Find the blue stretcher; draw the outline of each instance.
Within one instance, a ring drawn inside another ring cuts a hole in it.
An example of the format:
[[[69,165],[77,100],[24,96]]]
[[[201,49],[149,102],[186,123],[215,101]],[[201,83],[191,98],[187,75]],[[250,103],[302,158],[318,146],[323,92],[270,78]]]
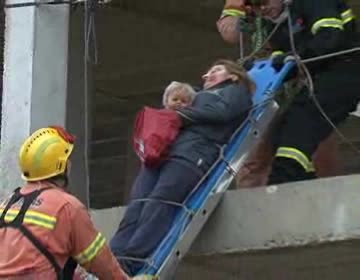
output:
[[[235,175],[238,171],[249,152],[257,143],[260,137],[274,117],[279,108],[278,104],[274,98],[275,94],[282,86],[285,76],[291,69],[296,64],[292,61],[287,62],[278,73],[273,69],[269,60],[257,61],[249,73],[249,74],[256,84],[257,88],[253,98],[254,105],[248,117],[232,136],[227,145],[222,148],[220,156],[209,171],[202,179],[194,190],[187,198],[183,204],[179,209],[172,226],[168,233],[147,261],[143,268],[137,275],[152,275],[156,279],[167,280],[173,278],[179,263],[182,258],[187,252],[209,217],[221,200],[222,195],[215,195],[226,191],[230,185]]]

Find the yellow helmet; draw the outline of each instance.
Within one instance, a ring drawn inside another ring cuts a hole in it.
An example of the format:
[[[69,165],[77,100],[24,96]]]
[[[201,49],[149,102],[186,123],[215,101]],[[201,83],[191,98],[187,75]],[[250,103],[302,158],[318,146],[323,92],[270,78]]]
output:
[[[19,163],[22,174],[22,178],[27,181],[37,181],[46,179],[65,173],[67,162],[72,152],[75,138],[64,130],[64,128],[52,126],[53,127],[42,128],[36,131],[29,137],[24,142],[20,149],[19,156]]]

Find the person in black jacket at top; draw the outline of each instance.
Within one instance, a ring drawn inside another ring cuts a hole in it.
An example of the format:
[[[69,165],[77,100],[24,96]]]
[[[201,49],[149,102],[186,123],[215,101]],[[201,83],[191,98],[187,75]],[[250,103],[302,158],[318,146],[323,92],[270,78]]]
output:
[[[135,275],[144,263],[130,260],[123,257],[146,259],[151,254],[170,228],[177,207],[163,201],[182,203],[198,182],[219,156],[219,146],[225,144],[239,125],[244,121],[252,105],[251,94],[254,90],[255,86],[244,69],[234,62],[226,60],[220,60],[213,65],[203,77],[204,81],[203,89],[199,91],[194,100],[192,106],[176,110],[183,121],[183,127],[171,148],[168,158],[160,167],[152,168],[142,166],[132,188],[130,200],[126,213],[110,243],[111,249],[130,276]],[[150,200],[140,202],[135,200],[145,198]]]
[[[287,0],[286,3],[290,3],[289,16],[285,7],[285,0],[226,0],[223,12],[218,24],[218,29],[224,40],[233,43],[239,38],[238,23],[248,21],[249,16],[245,5],[249,5],[255,13],[263,19],[263,31],[269,34],[278,23],[279,27],[271,38],[270,43],[275,51],[272,57],[274,69],[280,69],[286,59],[292,52],[290,41],[290,34],[293,34],[298,55],[303,59],[319,56],[360,46],[359,34],[356,30],[355,16],[345,0]],[[315,178],[314,168],[311,158],[320,143],[332,133],[333,127],[320,111],[309,92],[303,92],[296,96],[294,101],[284,116],[277,129],[274,141],[274,147],[276,151],[268,184],[274,184]],[[346,119],[350,112],[354,111],[360,99],[360,81],[359,76],[360,56],[357,52],[310,63],[308,66],[314,81],[315,95],[320,105],[333,124],[337,125]],[[288,16],[291,20],[291,29],[288,25]]]

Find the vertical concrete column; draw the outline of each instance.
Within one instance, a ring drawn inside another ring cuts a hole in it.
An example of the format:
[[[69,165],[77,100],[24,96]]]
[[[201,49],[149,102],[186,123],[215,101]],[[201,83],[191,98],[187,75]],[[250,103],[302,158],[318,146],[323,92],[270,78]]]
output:
[[[89,185],[90,175],[87,168],[89,166],[91,131],[92,101],[93,92],[92,81],[92,70],[91,63],[85,61],[84,52],[85,52],[84,35],[84,10],[78,6],[76,9],[71,9],[70,14],[69,43],[68,68],[67,109],[66,128],[77,136],[76,145],[72,157],[72,166],[70,182],[70,186],[72,193],[76,195],[83,203],[89,206]],[[87,79],[85,80],[85,62],[87,66]],[[87,86],[87,91],[85,92],[85,81]]]
[[[4,81],[1,136],[0,151],[0,191],[7,192],[22,184],[17,161],[19,147],[24,139],[32,132],[41,127],[53,124],[65,126],[70,123],[72,124],[70,131],[77,135],[77,129],[82,126],[77,124],[82,122],[84,113],[83,108],[79,107],[75,110],[68,110],[73,105],[68,102],[69,17],[70,9],[68,4],[62,5],[47,5],[12,8],[6,10]],[[76,153],[73,168],[84,172],[84,154],[79,156],[82,146],[80,142],[76,148]],[[75,194],[81,193],[79,189],[87,189],[86,183],[83,178],[81,183],[77,181]],[[84,98],[81,93],[69,92],[69,96],[75,94],[80,99]],[[79,197],[86,203],[86,193]],[[17,0],[16,3],[28,1],[26,0]],[[85,141],[81,136],[79,141]],[[10,0],[8,3],[15,3]],[[78,176],[82,178],[86,176]]]

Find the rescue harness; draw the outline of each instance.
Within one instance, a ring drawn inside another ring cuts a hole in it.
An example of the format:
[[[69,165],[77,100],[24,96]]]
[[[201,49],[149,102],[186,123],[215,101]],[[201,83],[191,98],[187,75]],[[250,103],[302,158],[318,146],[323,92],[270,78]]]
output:
[[[23,225],[24,220],[26,212],[37,197],[43,192],[47,190],[52,189],[52,187],[46,187],[32,192],[24,195],[20,193],[20,188],[15,189],[14,193],[8,202],[3,211],[0,217],[0,229],[9,227],[17,229],[38,249],[41,254],[45,256],[54,269],[56,274],[57,280],[61,280],[72,279],[77,263],[71,258],[69,258],[63,269],[57,262],[55,258],[43,244],[40,240],[36,238],[28,228]],[[5,221],[5,218],[10,208],[16,203],[21,200],[19,199],[24,199],[20,209],[18,213],[14,219],[10,221]]]

